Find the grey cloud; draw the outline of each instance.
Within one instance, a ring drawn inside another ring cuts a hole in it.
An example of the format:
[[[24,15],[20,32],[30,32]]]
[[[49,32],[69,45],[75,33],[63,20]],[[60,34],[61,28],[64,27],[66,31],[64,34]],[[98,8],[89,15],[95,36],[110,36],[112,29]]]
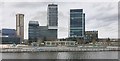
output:
[[[86,20],[96,19],[101,20],[107,21],[105,20],[109,21],[107,20],[112,21],[117,20],[118,15],[117,17],[118,14],[116,13],[117,9],[117,6],[116,8],[117,4],[115,3],[94,3],[96,4],[92,4],[94,5],[92,6],[94,10],[95,13],[90,17]],[[115,11],[115,12],[114,13],[114,11]]]
[[[110,21],[118,21],[118,14],[113,14],[111,15],[107,14],[109,15],[105,14],[107,15],[103,14],[103,16],[97,18],[97,20]]]
[[[35,17],[34,15],[32,19],[31,17],[31,20],[38,20],[41,26],[42,25],[47,25],[47,15],[46,11],[39,11],[35,13]]]
[[[114,9],[116,7],[113,5],[117,3],[112,3],[102,2],[100,3],[95,3],[93,4],[93,8],[97,9],[98,11],[109,10]]]
[[[31,9],[37,8],[44,7],[49,3],[45,2],[18,2],[16,3],[11,6],[18,8],[31,8],[29,9],[33,8]]]
[[[105,11],[97,12],[97,14],[96,14],[92,17],[91,17],[88,19],[87,20],[97,19],[99,22],[99,20],[106,21],[117,21],[118,15],[116,12],[114,15],[114,11],[111,15],[111,11],[106,11],[108,10]]]

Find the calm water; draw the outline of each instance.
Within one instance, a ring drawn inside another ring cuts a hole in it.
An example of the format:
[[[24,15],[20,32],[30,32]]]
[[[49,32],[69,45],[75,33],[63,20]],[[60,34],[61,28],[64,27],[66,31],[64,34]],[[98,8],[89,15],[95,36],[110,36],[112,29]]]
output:
[[[32,53],[2,53],[2,59],[118,59],[118,52],[116,51],[111,51],[107,52],[46,52]]]

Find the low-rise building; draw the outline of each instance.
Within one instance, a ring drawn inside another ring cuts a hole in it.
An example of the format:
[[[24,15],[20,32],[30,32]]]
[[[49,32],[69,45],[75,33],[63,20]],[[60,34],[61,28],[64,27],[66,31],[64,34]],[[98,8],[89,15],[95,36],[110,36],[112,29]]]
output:
[[[29,31],[28,29],[29,37],[29,43],[36,42],[41,40],[42,41],[47,41],[50,40],[48,41],[52,40],[56,40],[57,38],[57,29],[48,29],[48,26],[39,26],[39,25],[38,21],[30,21],[29,24]]]
[[[0,37],[1,40],[2,38],[2,44],[20,44],[20,38],[18,37]]]
[[[85,31],[85,41],[88,42],[97,41],[98,39],[98,31]]]
[[[13,43],[18,44],[19,44],[21,39],[19,38],[21,37],[17,37],[16,30],[15,29],[11,29],[3,28],[1,31],[1,36],[0,37],[1,41],[0,42],[3,44],[15,44]]]
[[[1,32],[2,32],[2,37],[16,37],[17,36],[16,31],[15,29],[11,29],[3,28]]]
[[[68,46],[66,47],[71,46],[76,46],[76,42],[74,41],[45,41],[45,46]]]

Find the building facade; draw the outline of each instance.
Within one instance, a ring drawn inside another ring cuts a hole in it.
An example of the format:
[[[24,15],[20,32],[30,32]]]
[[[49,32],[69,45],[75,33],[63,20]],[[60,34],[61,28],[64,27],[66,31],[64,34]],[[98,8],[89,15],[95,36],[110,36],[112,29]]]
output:
[[[29,21],[28,36],[29,38],[29,43],[34,42],[36,42],[38,37],[39,37],[39,25],[38,21]]]
[[[57,35],[58,23],[58,5],[56,4],[49,4],[47,10],[47,26],[39,26],[39,23],[34,21],[32,21],[36,23],[33,23],[29,22],[29,41],[32,42],[36,42],[38,40],[44,40],[42,41],[49,40],[56,40],[57,39]]]
[[[56,46],[54,47],[59,46],[63,46],[66,47],[64,46],[69,47],[76,46],[76,42],[74,41],[45,41],[45,46]]]
[[[48,29],[48,26],[39,26],[39,33],[40,39],[41,39],[45,41],[49,40],[52,41],[56,40],[57,38],[57,29]]]
[[[21,43],[24,39],[24,14],[16,14],[16,27],[17,37],[18,35],[21,39]]]
[[[57,29],[58,23],[58,5],[56,4],[49,4],[48,7],[47,14],[48,26],[49,29]]]
[[[68,36],[73,37],[75,37],[84,38],[85,30],[85,13],[83,13],[83,9],[70,9],[70,35]]]
[[[4,29],[6,28],[2,29],[2,37],[16,37],[17,36],[16,31],[15,29]]]
[[[98,39],[98,31],[85,31],[85,41],[88,42],[97,41]]]
[[[1,35],[3,36],[0,37],[2,45],[3,44],[14,44],[12,43],[19,44],[20,42],[20,37],[17,37],[16,30],[14,29],[9,29],[5,28],[1,30]]]
[[[20,38],[18,37],[0,37],[1,40],[2,38],[2,44],[20,44]]]
[[[0,30],[0,37],[2,37],[2,30]]]
[[[29,35],[29,43],[34,42],[40,41],[44,41],[51,40],[52,41],[57,39],[57,29],[48,29],[48,26],[39,26],[39,25],[38,21],[30,21],[29,24],[29,31],[28,29]]]

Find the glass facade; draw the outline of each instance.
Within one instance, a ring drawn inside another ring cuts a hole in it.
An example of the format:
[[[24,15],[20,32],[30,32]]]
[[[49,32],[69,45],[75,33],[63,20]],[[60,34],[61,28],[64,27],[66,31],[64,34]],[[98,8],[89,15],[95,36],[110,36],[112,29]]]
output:
[[[44,40],[43,39],[45,38],[47,40],[53,40],[57,39],[57,29],[48,29],[48,27],[46,26],[40,26],[39,29],[39,33],[40,39]]]
[[[14,29],[2,29],[2,36],[5,37],[3,36],[10,37],[16,37],[16,30]]]
[[[20,38],[19,37],[0,37],[1,38],[2,38],[2,44],[15,44],[13,43],[17,44],[20,44]]]
[[[85,31],[85,14],[83,13],[83,9],[71,9],[70,12],[70,37],[84,37]]]
[[[37,42],[39,40],[44,41],[44,39],[49,40],[56,40],[57,38],[57,29],[48,29],[48,26],[39,26],[39,23],[34,21],[30,21],[29,24],[29,31],[28,29],[29,35],[29,43],[33,42]]]
[[[29,42],[35,42],[39,36],[37,32],[38,32],[39,25],[38,21],[30,21],[29,24],[29,30],[28,28],[29,35],[28,33],[29,37]]]
[[[20,39],[21,38],[17,37],[16,30],[14,29],[5,29],[5,28],[1,30],[2,37],[1,35],[0,39],[2,39],[0,42],[2,42],[2,44],[14,44],[12,43],[19,44],[20,43]]]
[[[49,4],[48,7],[48,15],[47,13],[48,17],[47,20],[48,18],[48,26],[57,26],[58,24],[58,8],[56,4]]]

